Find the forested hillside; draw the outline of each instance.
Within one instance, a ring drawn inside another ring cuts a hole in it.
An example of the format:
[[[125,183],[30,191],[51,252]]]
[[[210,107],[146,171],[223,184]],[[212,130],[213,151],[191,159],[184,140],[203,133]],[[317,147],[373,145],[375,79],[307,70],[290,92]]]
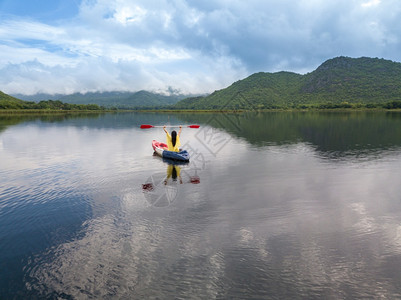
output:
[[[99,106],[95,104],[86,104],[88,105],[80,104],[74,104],[64,103],[60,101],[46,100],[48,101],[41,101],[38,103],[29,101],[25,101],[15,98],[0,91],[0,110],[22,110],[26,109],[33,110],[103,110],[104,108]]]
[[[286,108],[298,108],[317,107],[321,108],[352,107],[360,106],[371,107],[383,106],[389,108],[394,108],[401,99],[401,64],[387,60],[374,58],[359,58],[339,57],[326,61],[313,72],[303,75],[288,72],[266,73],[256,73],[242,80],[236,82],[227,88],[217,91],[206,97],[201,97],[185,99],[177,103],[175,107],[183,109],[251,109]]]
[[[24,103],[25,102],[21,100],[6,94],[1,91],[0,92],[0,109],[17,109],[21,107]]]

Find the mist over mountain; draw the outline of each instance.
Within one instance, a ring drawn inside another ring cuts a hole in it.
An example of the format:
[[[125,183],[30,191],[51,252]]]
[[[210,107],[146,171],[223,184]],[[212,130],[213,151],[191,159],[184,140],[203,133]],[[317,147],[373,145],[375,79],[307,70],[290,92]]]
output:
[[[109,108],[112,107],[123,109],[160,107],[161,106],[170,106],[189,96],[187,95],[178,94],[164,95],[146,91],[139,91],[137,92],[99,92],[77,93],[69,95],[55,94],[57,95],[44,94],[28,95],[16,94],[12,95],[16,98],[24,100],[37,102],[45,100],[59,100],[65,103],[78,104],[95,104]]]

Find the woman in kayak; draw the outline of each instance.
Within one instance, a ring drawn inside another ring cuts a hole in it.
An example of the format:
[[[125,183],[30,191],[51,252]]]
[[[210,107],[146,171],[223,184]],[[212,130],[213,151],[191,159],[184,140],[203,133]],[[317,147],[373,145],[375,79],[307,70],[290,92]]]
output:
[[[178,135],[176,131],[172,131],[170,136],[164,125],[163,129],[165,131],[166,135],[168,148],[166,150],[170,151],[179,152],[180,140],[180,135],[182,130],[182,126],[180,124]]]

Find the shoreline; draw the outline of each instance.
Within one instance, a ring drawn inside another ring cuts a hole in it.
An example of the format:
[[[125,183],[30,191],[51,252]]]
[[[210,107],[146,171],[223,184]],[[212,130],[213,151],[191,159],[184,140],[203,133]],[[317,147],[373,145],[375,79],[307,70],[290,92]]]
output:
[[[26,109],[0,109],[0,115],[28,115],[65,114],[92,114],[115,113],[165,113],[248,113],[279,112],[401,112],[401,109],[397,108],[396,109],[376,108],[311,108],[307,109],[287,108],[289,109],[281,108],[271,109],[248,110],[242,109],[232,110],[228,109],[222,110],[208,110],[204,109],[200,110],[194,109],[133,109],[111,110],[48,110]]]
[[[10,114],[8,115],[28,114],[32,115],[36,114],[40,115],[53,114],[81,114],[79,113],[88,114],[96,114],[103,113],[116,112],[113,110],[50,110],[44,109],[46,110],[34,109],[0,109],[0,115],[5,115]]]

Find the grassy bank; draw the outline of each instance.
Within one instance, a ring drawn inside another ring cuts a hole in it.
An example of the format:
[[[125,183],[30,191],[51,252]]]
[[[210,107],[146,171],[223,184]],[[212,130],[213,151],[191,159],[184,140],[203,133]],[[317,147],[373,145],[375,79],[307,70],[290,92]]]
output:
[[[226,109],[222,110],[212,109],[203,109],[199,110],[195,109],[148,109],[142,110],[143,109],[134,110],[52,110],[46,109],[42,110],[38,109],[0,109],[0,115],[49,115],[60,114],[58,115],[79,114],[91,114],[114,113],[127,113],[131,112],[146,113],[218,113],[234,113],[257,112],[383,112],[387,111],[396,112],[401,112],[401,108],[395,108],[391,109],[387,108],[368,108],[364,107],[354,108],[320,108],[317,107],[313,108],[282,108],[249,110],[241,109]]]
[[[153,113],[234,113],[257,112],[318,112],[359,112],[381,112],[386,111],[397,112],[401,112],[401,108],[394,109],[382,108],[275,108],[273,109],[256,109],[258,110],[232,109],[233,110],[227,109],[223,110],[213,109],[208,110],[206,109],[199,110],[195,109],[158,109],[136,110],[132,110],[135,112],[147,113],[145,112]]]
[[[33,115],[60,114],[97,114],[111,112],[115,112],[115,110],[56,110],[42,109],[44,110],[38,109],[0,109],[0,115],[19,115],[28,114]]]

